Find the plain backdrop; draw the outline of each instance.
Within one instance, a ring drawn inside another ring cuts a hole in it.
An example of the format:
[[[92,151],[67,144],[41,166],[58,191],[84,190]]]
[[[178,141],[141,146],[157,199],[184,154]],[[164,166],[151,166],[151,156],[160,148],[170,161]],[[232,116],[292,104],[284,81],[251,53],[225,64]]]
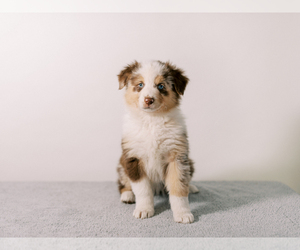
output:
[[[117,181],[116,168],[121,152],[120,143],[121,139],[122,117],[124,112],[123,91],[118,90],[117,74],[127,64],[135,60],[157,59],[163,61],[169,60],[184,69],[190,80],[182,101],[182,110],[185,115],[189,134],[191,156],[194,160],[196,171],[193,180],[273,180],[283,182],[300,193],[300,14],[124,14],[41,13],[37,14],[0,14],[0,181]]]

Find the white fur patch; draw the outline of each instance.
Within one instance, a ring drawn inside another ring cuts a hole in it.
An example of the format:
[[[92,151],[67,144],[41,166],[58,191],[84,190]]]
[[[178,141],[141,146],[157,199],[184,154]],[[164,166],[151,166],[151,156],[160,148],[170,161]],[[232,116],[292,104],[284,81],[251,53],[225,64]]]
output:
[[[184,223],[191,223],[194,221],[194,217],[190,210],[188,199],[188,197],[179,197],[170,195],[170,200],[171,208],[173,212],[173,217],[175,221],[175,222]]]

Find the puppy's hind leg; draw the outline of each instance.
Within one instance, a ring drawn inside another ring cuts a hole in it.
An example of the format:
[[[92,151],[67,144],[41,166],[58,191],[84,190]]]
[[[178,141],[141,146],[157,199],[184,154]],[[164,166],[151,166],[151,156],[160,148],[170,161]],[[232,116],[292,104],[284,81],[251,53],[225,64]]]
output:
[[[121,195],[121,201],[124,203],[131,204],[135,203],[135,197],[132,191],[124,191]]]
[[[118,181],[119,187],[119,191],[121,195],[121,196],[120,200],[124,203],[126,203],[130,204],[135,203],[135,197],[131,187],[129,178],[125,175],[123,167],[121,165],[119,166],[118,166],[117,170],[119,177]]]
[[[189,192],[190,194],[199,193],[199,189],[194,185],[193,184],[189,184]]]

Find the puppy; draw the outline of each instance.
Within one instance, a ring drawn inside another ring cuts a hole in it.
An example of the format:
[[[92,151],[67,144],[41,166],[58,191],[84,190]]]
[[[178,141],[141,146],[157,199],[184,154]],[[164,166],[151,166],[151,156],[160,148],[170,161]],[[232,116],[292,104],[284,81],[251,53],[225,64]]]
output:
[[[185,123],[179,108],[180,100],[184,92],[189,79],[185,76],[183,71],[169,62],[153,61],[146,63],[140,63],[136,61],[124,68],[118,76],[120,90],[125,87],[125,100],[127,111],[124,121],[122,141],[122,155],[117,169],[119,189],[121,196],[121,201],[125,203],[137,203],[132,216],[143,219],[154,215],[154,195],[165,190],[169,193],[169,198],[174,220],[181,223],[190,223],[195,220],[190,210],[188,199],[188,194],[198,192],[197,188],[189,184],[194,171],[193,163],[189,156],[189,148]]]

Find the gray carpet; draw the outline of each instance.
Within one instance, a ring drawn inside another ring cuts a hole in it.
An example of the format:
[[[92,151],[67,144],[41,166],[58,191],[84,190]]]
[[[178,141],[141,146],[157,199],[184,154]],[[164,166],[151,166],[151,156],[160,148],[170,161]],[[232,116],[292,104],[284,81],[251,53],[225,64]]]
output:
[[[277,182],[222,182],[204,181],[202,182],[193,182],[199,189],[201,193],[189,195],[191,210],[195,217],[195,222],[189,225],[174,223],[167,197],[155,196],[155,214],[152,218],[141,220],[135,219],[132,215],[135,204],[128,205],[120,202],[116,183],[108,182],[6,182],[0,183],[0,237],[300,237],[300,195],[285,185]]]

